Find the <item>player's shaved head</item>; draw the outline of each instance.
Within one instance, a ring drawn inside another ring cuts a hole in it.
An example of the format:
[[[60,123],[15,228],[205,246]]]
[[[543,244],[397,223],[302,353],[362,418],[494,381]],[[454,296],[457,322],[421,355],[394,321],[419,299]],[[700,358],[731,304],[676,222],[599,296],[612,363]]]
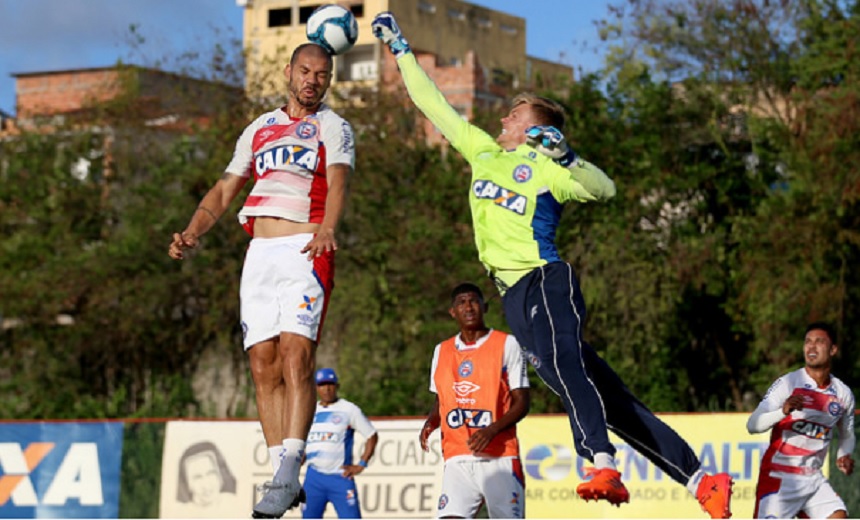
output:
[[[330,69],[332,65],[332,56],[322,47],[313,43],[305,43],[298,46],[293,53],[290,60],[290,65],[294,66],[296,62],[300,57],[305,56],[316,58],[324,58],[328,63]]]

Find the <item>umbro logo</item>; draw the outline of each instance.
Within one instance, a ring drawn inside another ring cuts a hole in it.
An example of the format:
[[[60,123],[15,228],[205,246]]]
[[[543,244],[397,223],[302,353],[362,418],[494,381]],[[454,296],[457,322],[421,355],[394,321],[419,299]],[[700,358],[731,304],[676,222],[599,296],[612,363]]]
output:
[[[473,383],[469,381],[458,381],[453,384],[453,388],[455,392],[458,396],[463,397],[479,390],[480,386]]]

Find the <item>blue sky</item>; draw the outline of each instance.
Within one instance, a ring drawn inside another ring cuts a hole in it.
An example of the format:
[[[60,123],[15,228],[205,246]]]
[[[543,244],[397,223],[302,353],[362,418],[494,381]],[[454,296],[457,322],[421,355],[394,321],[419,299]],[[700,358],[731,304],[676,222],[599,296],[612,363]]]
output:
[[[141,51],[154,59],[197,49],[212,49],[216,33],[222,38],[240,38],[242,29],[242,9],[236,6],[235,0],[0,0],[0,110],[14,114],[15,97],[13,73],[109,66],[121,60],[138,64],[129,50],[129,26],[136,25],[146,41]],[[601,47],[593,21],[605,17],[609,0],[474,0],[472,2],[525,18],[527,25],[527,54],[537,57],[565,63],[588,72],[602,65]]]

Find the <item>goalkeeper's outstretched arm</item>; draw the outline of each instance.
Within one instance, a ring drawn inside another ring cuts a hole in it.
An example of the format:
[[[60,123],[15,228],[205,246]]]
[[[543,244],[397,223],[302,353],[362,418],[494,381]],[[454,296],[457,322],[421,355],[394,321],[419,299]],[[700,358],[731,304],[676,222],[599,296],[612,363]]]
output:
[[[480,129],[468,123],[447,101],[434,83],[427,75],[417,62],[393,15],[387,11],[377,15],[372,23],[372,29],[375,36],[388,46],[395,58],[409,95],[415,105],[439,130],[445,137],[467,160],[471,160],[477,150],[488,146],[497,147],[495,140]]]

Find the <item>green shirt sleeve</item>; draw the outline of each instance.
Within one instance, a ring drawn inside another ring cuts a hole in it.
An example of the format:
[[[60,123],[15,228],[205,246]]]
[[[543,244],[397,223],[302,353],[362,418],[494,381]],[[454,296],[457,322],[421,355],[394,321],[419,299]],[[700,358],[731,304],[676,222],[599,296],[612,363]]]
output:
[[[499,146],[492,137],[482,130],[467,122],[447,101],[434,83],[420,66],[413,53],[409,52],[397,59],[397,64],[399,68],[409,95],[416,106],[439,130],[451,144],[455,148],[470,162],[480,153],[499,150]]]
[[[554,198],[560,203],[565,203],[569,201],[586,202],[599,200],[596,196],[591,193],[584,185],[579,182],[569,170],[553,163],[553,172],[548,187]]]
[[[578,157],[568,168],[572,177],[582,185],[588,193],[592,195],[595,200],[602,201],[614,197],[616,193],[616,188],[614,182],[599,168],[591,163]]]

